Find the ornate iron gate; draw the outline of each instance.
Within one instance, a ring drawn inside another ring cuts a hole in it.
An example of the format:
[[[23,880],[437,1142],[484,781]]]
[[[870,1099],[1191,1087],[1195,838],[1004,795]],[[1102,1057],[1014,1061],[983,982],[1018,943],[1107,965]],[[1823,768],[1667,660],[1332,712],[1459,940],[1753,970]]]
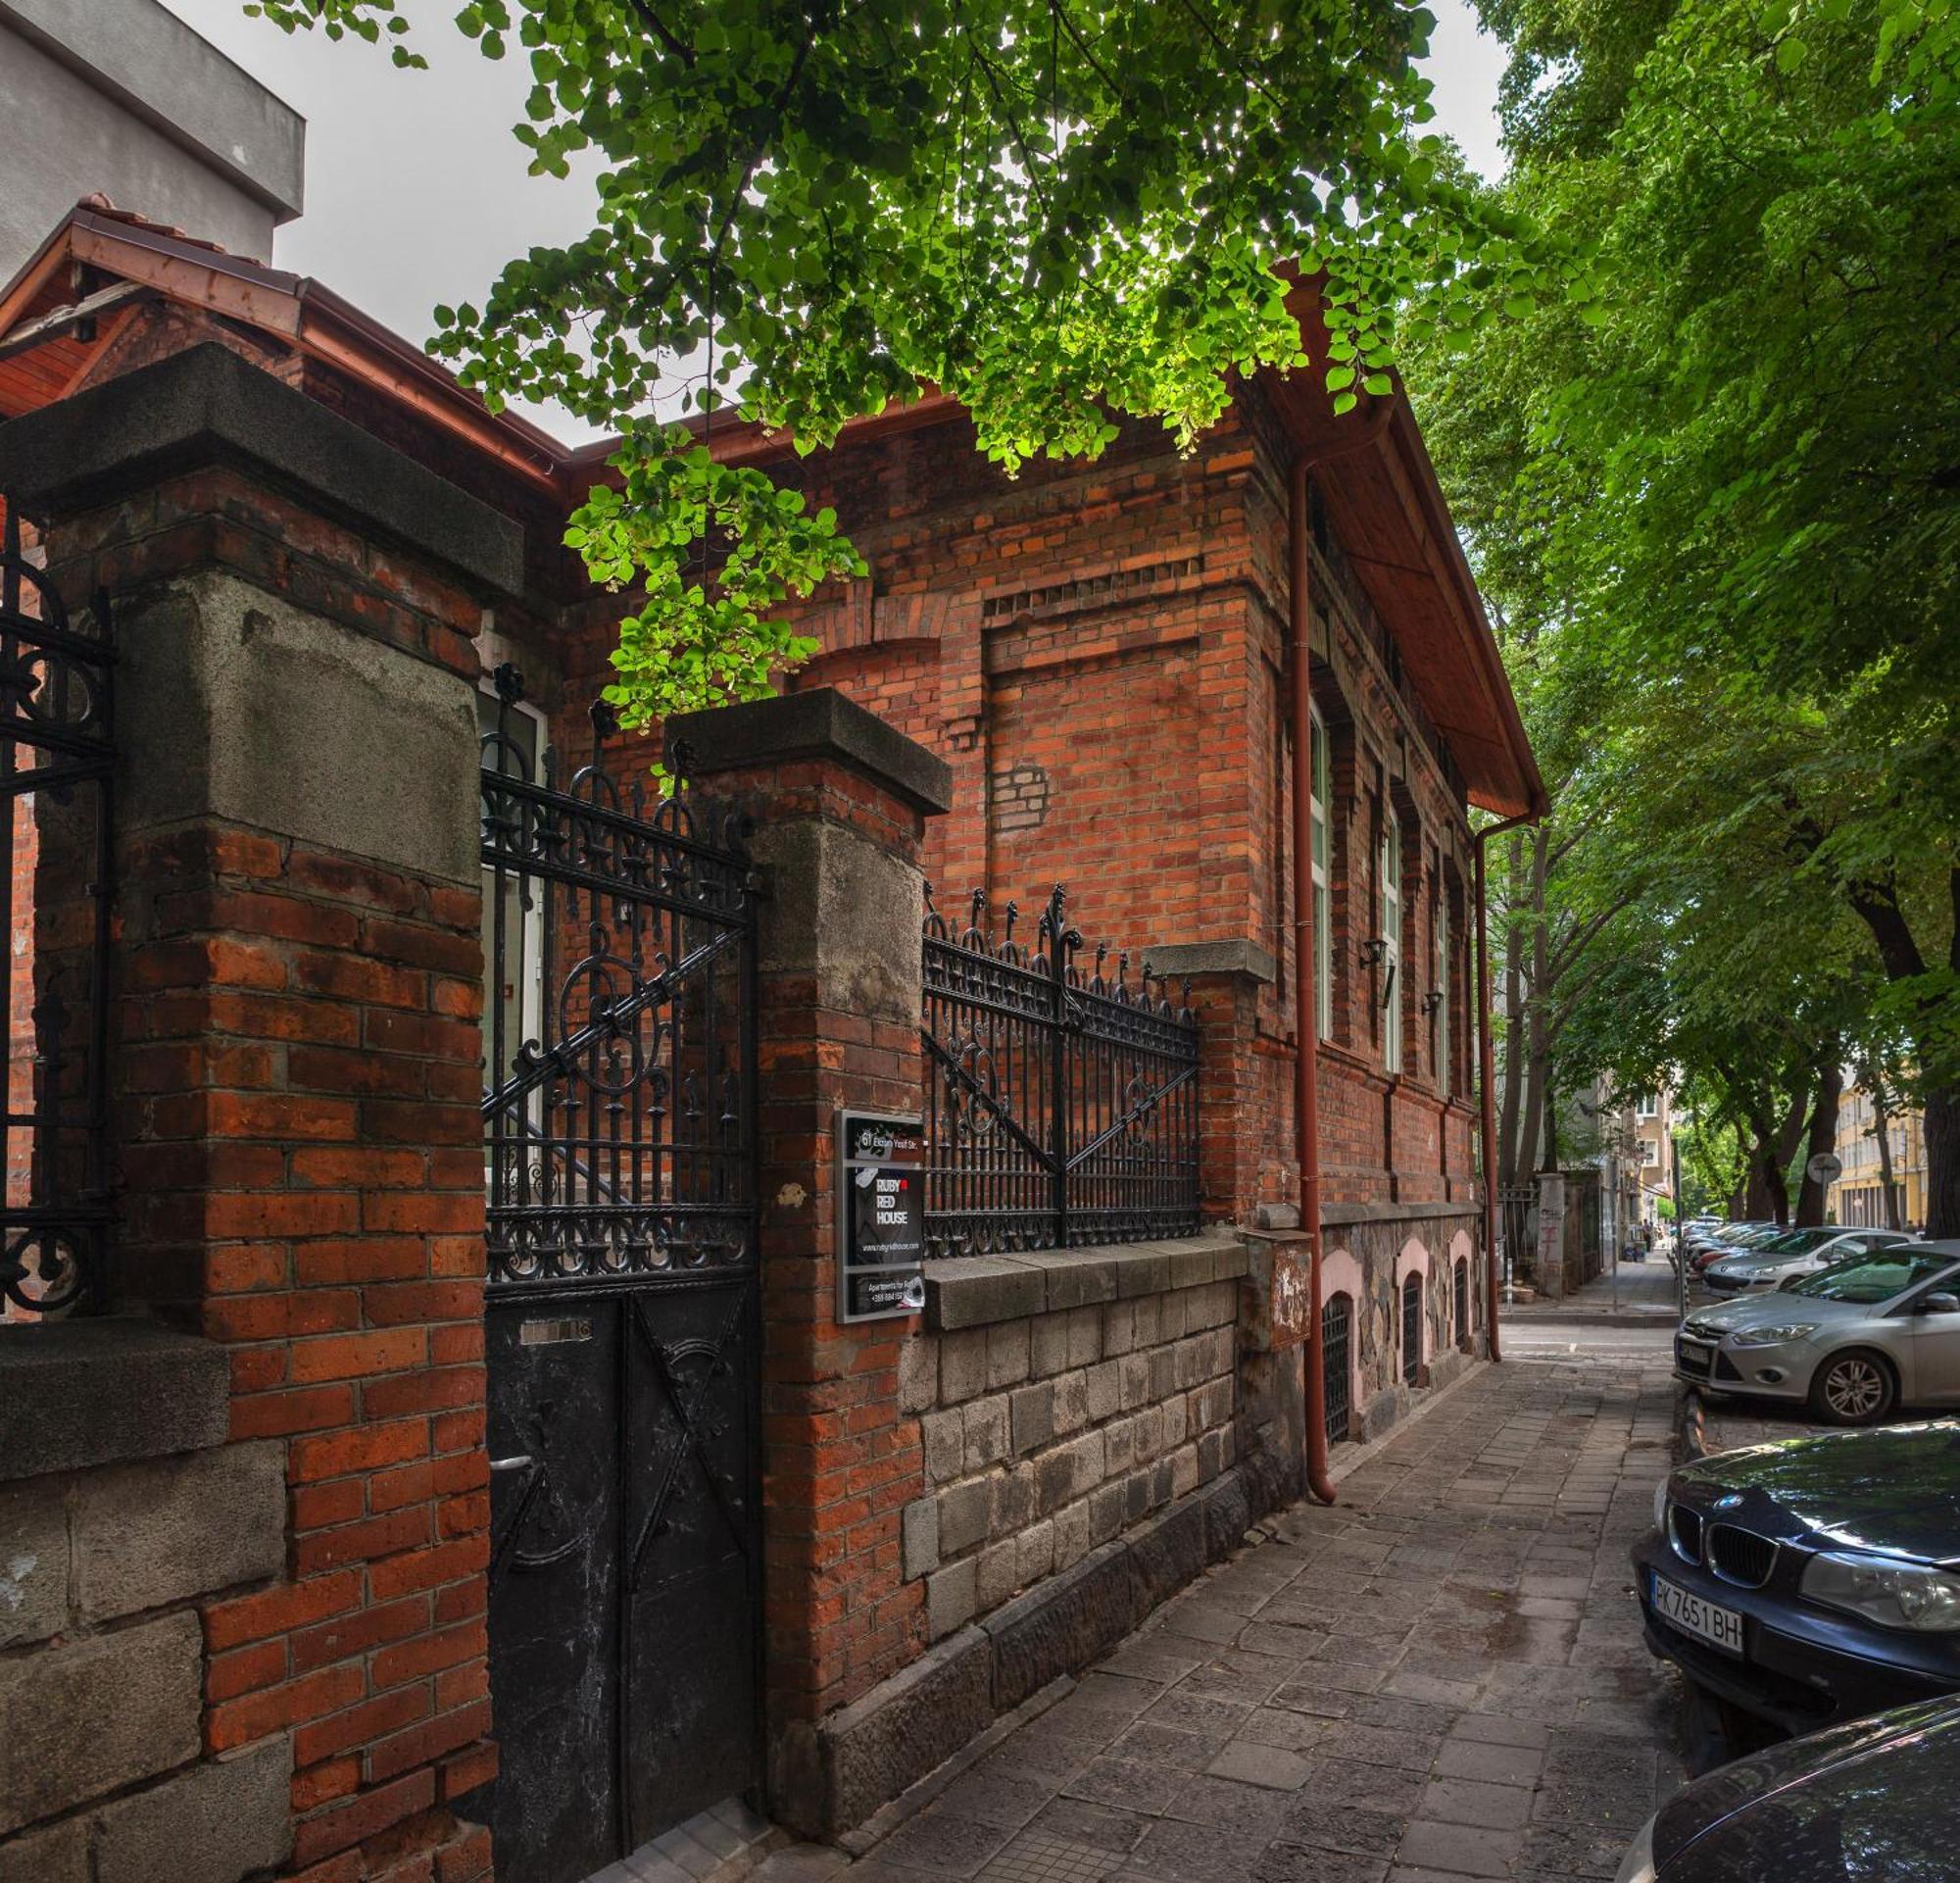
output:
[[[1322,1305],[1325,1426],[1330,1443],[1348,1439],[1350,1422],[1350,1354],[1351,1301],[1346,1293],[1336,1293]]]
[[[101,1305],[110,1215],[105,1184],[107,975],[111,908],[114,651],[107,595],[77,619],[24,553],[19,515],[6,504],[0,550],[0,906],[9,966],[5,978],[7,1084],[0,1115],[0,1319],[33,1319]]]
[[[1138,985],[1127,982],[1128,953],[1106,976],[1107,945],[1099,946],[1087,975],[1075,964],[1083,938],[1067,919],[1065,891],[1056,884],[1039,923],[1032,953],[1014,940],[1016,905],[1007,905],[1004,937],[997,943],[980,925],[986,897],[975,891],[966,927],[956,933],[929,905],[923,935],[924,1012],[921,1031],[927,1077],[926,1228],[928,1253],[937,1256],[1126,1242],[1190,1234],[1199,1228],[1198,1136],[1199,1027],[1187,1002],[1172,1003],[1166,981],[1144,965]]]
[[[544,1883],[582,1879],[686,1816],[750,1786],[760,1777],[759,1302],[753,1150],[754,924],[749,865],[737,831],[702,832],[683,793],[648,806],[605,769],[600,749],[617,720],[595,706],[593,760],[562,786],[533,757],[538,737],[514,669],[501,668],[480,780],[489,986],[486,1010],[487,1339],[492,1503],[489,1624],[492,1697],[502,1763],[488,1807],[500,1874]]]
[[[1401,1289],[1401,1370],[1404,1383],[1411,1387],[1417,1386],[1420,1378],[1422,1347],[1423,1285],[1420,1275],[1412,1272],[1404,1279]]]

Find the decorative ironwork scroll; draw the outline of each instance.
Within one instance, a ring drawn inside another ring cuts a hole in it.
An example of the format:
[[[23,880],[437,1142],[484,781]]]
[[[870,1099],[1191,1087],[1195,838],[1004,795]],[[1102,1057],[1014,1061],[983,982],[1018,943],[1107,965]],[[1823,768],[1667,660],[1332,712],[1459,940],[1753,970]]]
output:
[[[1129,982],[1130,957],[1099,945],[1087,972],[1077,959],[1084,939],[1068,918],[1066,891],[1056,884],[1027,948],[1014,938],[1019,910],[1010,902],[999,940],[983,924],[985,896],[975,891],[964,925],[956,927],[928,903],[923,939],[927,1104],[926,1240],[930,1257],[1137,1241],[1193,1233],[1200,1226],[1198,1172],[1198,1024],[1189,1008],[1189,986],[1176,1003],[1145,960],[1138,984]]]
[[[8,504],[0,546],[0,812],[8,857],[0,893],[6,916],[8,1081],[0,1127],[0,1163],[7,1186],[0,1214],[0,1317],[30,1318],[100,1305],[109,1222],[106,1177],[107,968],[111,909],[114,647],[107,597],[99,594],[85,618],[72,618],[54,588],[24,553],[20,518]]]
[[[604,744],[619,723],[610,707],[594,705],[592,758],[561,785],[551,754],[536,762],[514,717],[522,699],[522,677],[509,665],[496,670],[496,723],[482,734],[481,828],[490,985],[484,1020],[489,1284],[491,1289],[650,1279],[754,1264],[752,1152],[754,913],[750,865],[737,819],[706,832],[682,788],[649,805],[642,780],[623,783],[605,767]]]

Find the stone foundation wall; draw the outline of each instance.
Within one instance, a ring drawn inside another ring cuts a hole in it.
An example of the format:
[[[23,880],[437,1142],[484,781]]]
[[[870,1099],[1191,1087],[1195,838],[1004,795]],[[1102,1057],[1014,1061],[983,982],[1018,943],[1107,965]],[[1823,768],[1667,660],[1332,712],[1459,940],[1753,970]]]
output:
[[[19,1330],[0,1344],[0,1400],[8,1413],[0,1485],[0,1883],[228,1883],[282,1862],[293,1846],[290,1736],[269,1720],[226,1754],[212,1750],[203,1727],[206,1684],[220,1685],[222,1661],[207,1660],[201,1613],[213,1597],[260,1590],[283,1572],[285,1550],[284,1447],[269,1441],[226,1444],[228,1370],[220,1347],[139,1321],[93,1321]]]
[[[929,1638],[938,1641],[1212,1479],[1233,1462],[1239,1283],[1246,1271],[1246,1248],[1234,1239],[1142,1245],[999,1262],[967,1259],[930,1265],[926,1324],[900,1351],[901,1405],[920,1414],[927,1489],[903,1511],[903,1575],[926,1583]]]
[[[903,1511],[899,1568],[906,1587],[923,1588],[930,1648],[818,1724],[809,1747],[800,1829],[827,1837],[850,1830],[1051,1681],[1085,1668],[1204,1566],[1237,1546],[1251,1521],[1297,1492],[1297,1472],[1262,1436],[1264,1413],[1242,1388],[1241,1344],[1259,1338],[1251,1257],[1237,1235],[928,1264],[926,1316],[898,1346],[899,1398],[920,1430],[924,1481]]]
[[[1365,1441],[1379,1436],[1409,1411],[1418,1394],[1446,1383],[1488,1347],[1475,1206],[1330,1206],[1323,1214],[1323,1302],[1345,1293],[1351,1300],[1349,1438]],[[1421,1345],[1410,1385],[1402,1330],[1402,1290],[1413,1277],[1422,1295]],[[1458,1316],[1457,1264],[1465,1266],[1462,1307],[1468,1312]]]

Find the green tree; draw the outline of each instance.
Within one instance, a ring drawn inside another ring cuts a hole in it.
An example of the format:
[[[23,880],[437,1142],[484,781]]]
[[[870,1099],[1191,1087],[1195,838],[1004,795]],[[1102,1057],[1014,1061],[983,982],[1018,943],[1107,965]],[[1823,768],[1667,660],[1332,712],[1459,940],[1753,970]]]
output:
[[[1606,9],[1576,0],[1486,0],[1485,19],[1508,39],[1506,209],[1554,230],[1595,237],[1603,298],[1480,333],[1458,359],[1430,348],[1408,368],[1436,455],[1513,635],[1557,650],[1552,700],[1592,714],[1588,751],[1558,817],[1592,816],[1566,872],[1577,904],[1638,884],[1657,913],[1652,1054],[1744,1019],[1734,1102],[1783,1063],[1778,1016],[1854,1044],[1874,1028],[1902,1035],[1928,1123],[1931,1227],[1960,1234],[1960,769],[1952,766],[1960,680],[1960,409],[1952,398],[1960,319],[1960,12],[1946,0],[1642,0]],[[1763,1184],[1788,1118],[1761,1101],[1743,1129]],[[1618,971],[1601,974],[1597,1002],[1625,1002]],[[1769,999],[1739,1001],[1751,974]],[[1676,1076],[1718,1074],[1682,1061]]]
[[[457,21],[490,58],[519,52],[534,78],[519,135],[539,172],[564,175],[579,152],[602,158],[595,224],[581,241],[514,260],[481,301],[439,310],[435,349],[490,399],[553,400],[622,436],[613,478],[575,517],[569,538],[599,581],[637,591],[622,629],[615,702],[640,726],[677,709],[757,694],[812,648],[771,615],[783,599],[860,566],[828,512],[810,516],[761,471],[718,465],[697,435],[646,416],[663,393],[704,415],[736,387],[745,413],[813,450],[851,420],[937,385],[969,408],[983,451],[1010,471],[1034,455],[1095,456],[1125,415],[1155,417],[1187,441],[1222,415],[1235,373],[1306,366],[1288,292],[1297,273],[1319,277],[1331,338],[1320,370],[1339,409],[1391,392],[1391,349],[1406,334],[1471,330],[1558,278],[1584,293],[1583,271],[1523,239],[1506,209],[1466,189],[1433,132],[1427,86],[1415,71],[1434,19],[1403,0],[1177,0],[1147,7],[1070,0],[467,0]],[[257,0],[249,8],[282,27],[393,39],[399,64],[419,63],[394,0]]]

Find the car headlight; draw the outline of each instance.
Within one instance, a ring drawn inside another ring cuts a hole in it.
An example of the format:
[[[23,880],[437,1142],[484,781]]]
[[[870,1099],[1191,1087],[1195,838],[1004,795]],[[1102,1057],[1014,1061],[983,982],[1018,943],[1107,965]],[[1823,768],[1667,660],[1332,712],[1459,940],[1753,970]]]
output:
[[[1628,1851],[1616,1875],[1616,1883],[1655,1883],[1656,1873],[1653,1858],[1653,1841],[1656,1818],[1650,1817],[1642,1827]]]
[[[1805,1339],[1817,1331],[1819,1323],[1790,1323],[1747,1329],[1731,1336],[1731,1346],[1739,1348],[1766,1347]]]
[[[1817,1556],[1806,1565],[1801,1580],[1801,1594],[1817,1603],[1866,1617],[1884,1626],[1926,1632],[1960,1632],[1960,1578],[1930,1567],[1849,1553],[1828,1553]]]

